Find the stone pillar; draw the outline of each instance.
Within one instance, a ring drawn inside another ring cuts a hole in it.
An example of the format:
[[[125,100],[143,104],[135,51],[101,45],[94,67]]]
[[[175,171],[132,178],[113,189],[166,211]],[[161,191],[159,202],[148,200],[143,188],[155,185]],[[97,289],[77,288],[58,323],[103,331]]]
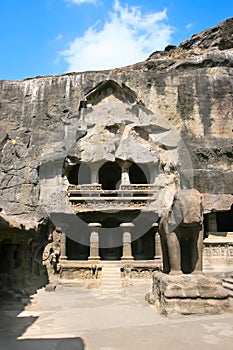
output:
[[[216,212],[212,212],[207,215],[208,225],[208,232],[216,232],[218,231],[217,227],[217,223]]]
[[[129,168],[122,168],[121,181],[121,185],[126,185],[130,184],[129,173]]]
[[[65,260],[67,259],[66,252],[66,235],[63,233],[61,233],[60,241],[60,245],[61,251],[59,259],[61,260]]]
[[[149,172],[150,174],[150,178],[149,180],[150,184],[155,184],[155,180],[158,175],[159,171],[158,170],[158,166],[155,165],[157,164],[151,164],[153,165],[148,165]]]
[[[130,161],[128,161],[118,160],[118,163],[121,168],[121,185],[129,185],[130,183],[129,173],[129,169],[132,164]]]
[[[132,223],[123,223],[119,225],[121,226],[119,227],[123,228],[123,254],[121,258],[121,260],[132,260],[134,259],[132,255],[131,238],[131,230],[134,226],[134,224]]]
[[[161,259],[162,255],[161,241],[160,236],[158,232],[158,223],[154,223],[152,226],[152,227],[154,230],[154,238],[155,248],[155,252],[154,259]]]
[[[99,165],[96,163],[90,163],[89,165],[88,163],[91,173],[91,184],[97,184],[98,182],[98,175]]]
[[[90,255],[88,258],[88,260],[100,260],[99,251],[99,236],[98,227],[99,229],[102,225],[99,223],[89,223],[88,226],[92,228],[93,228],[93,230],[90,235]]]

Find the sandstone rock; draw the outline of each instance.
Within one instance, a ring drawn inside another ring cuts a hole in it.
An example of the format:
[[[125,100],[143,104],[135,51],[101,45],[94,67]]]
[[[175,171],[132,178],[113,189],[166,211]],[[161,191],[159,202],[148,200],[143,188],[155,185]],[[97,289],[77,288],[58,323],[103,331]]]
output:
[[[163,314],[169,315],[176,314],[190,315],[191,314],[216,314],[228,310],[230,307],[229,295],[219,284],[218,279],[207,277],[203,275],[188,275],[172,276],[160,273],[161,272],[155,272],[153,278],[152,293],[146,295],[146,299],[149,303],[154,304],[157,309]]]
[[[54,292],[56,288],[56,285],[52,284],[47,284],[45,288],[45,291],[50,292]]]
[[[71,73],[58,76],[37,77],[18,81],[0,81],[0,118],[1,122],[0,139],[0,181],[1,239],[9,239],[10,244],[20,244],[22,238],[25,250],[25,259],[22,266],[29,264],[35,254],[41,254],[39,247],[45,242],[49,228],[46,220],[54,214],[71,216],[72,211],[67,200],[67,170],[70,166],[81,162],[94,164],[100,166],[107,161],[128,160],[145,164],[152,169],[154,183],[159,189],[158,197],[151,209],[159,216],[171,205],[178,188],[195,188],[201,193],[206,193],[205,213],[215,210],[222,211],[230,208],[233,178],[232,163],[232,72],[233,63],[232,18],[215,27],[196,35],[176,48],[168,47],[165,51],[153,53],[147,60],[125,68],[93,72]],[[200,220],[194,209],[190,208],[185,219],[187,223]],[[180,202],[180,209],[185,208],[186,202]],[[32,270],[36,277],[36,267],[36,263]],[[23,279],[18,272],[18,280]]]
[[[116,155],[123,158],[128,157],[138,161],[157,162],[158,151],[149,150],[154,142],[161,145],[160,157],[163,157],[162,148],[167,149],[176,148],[178,142],[170,133],[169,121],[176,126],[187,146],[193,163],[194,185],[200,192],[230,194],[233,178],[231,166],[232,160],[232,104],[231,71],[229,67],[233,65],[232,46],[232,18],[215,27],[194,36],[179,47],[152,54],[146,61],[125,68],[99,72],[73,73],[60,76],[41,77],[19,81],[1,81],[1,129],[0,142],[0,207],[4,208],[6,215],[13,216],[20,222],[31,222],[36,228],[36,222],[47,212],[46,202],[53,202],[53,211],[66,211],[65,186],[62,177],[62,167],[65,159],[69,154],[85,161],[114,160]],[[122,122],[129,126],[135,123],[134,127],[128,129],[128,138],[124,143],[117,130],[116,134],[109,131],[114,124],[119,131],[122,127]],[[136,154],[131,155],[127,148],[134,148],[134,133],[142,142]],[[60,186],[60,193],[50,191],[46,200],[46,189]],[[79,113],[86,95],[85,117]],[[101,95],[109,81],[108,92],[105,97]],[[144,130],[142,134],[134,129],[140,126]],[[140,137],[143,133],[148,135],[147,139]],[[101,140],[105,141],[100,145]]]
[[[226,211],[230,210],[230,209],[233,204],[233,195],[231,194],[217,194],[205,193],[202,195],[203,199],[203,204],[204,212],[207,213],[213,211],[220,211],[218,210]]]
[[[188,50],[197,48],[202,49],[218,48],[221,50],[229,49],[233,47],[233,39],[232,35],[233,29],[233,18],[229,18],[228,20],[222,22],[215,27],[197,34],[193,35],[191,39],[184,42],[179,46],[184,49],[188,49]]]

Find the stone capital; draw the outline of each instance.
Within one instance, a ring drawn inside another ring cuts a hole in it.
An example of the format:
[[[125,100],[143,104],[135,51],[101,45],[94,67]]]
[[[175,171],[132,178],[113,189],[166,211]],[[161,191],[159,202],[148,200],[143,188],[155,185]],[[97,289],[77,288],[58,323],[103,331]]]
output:
[[[122,223],[121,222],[120,227],[124,229],[125,227],[128,231],[131,230],[135,225],[133,223],[129,222],[127,223]]]

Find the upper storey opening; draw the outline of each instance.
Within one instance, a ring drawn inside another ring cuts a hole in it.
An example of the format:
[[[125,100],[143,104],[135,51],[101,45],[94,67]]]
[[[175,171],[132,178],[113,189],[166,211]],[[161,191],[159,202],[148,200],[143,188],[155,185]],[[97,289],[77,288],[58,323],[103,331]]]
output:
[[[88,105],[92,105],[92,106],[96,105],[101,102],[104,98],[111,96],[113,96],[117,99],[125,103],[133,104],[137,99],[136,93],[123,84],[121,86],[116,82],[112,80],[105,80],[100,83],[86,94],[83,101],[81,101],[79,108],[79,110],[88,106]]]

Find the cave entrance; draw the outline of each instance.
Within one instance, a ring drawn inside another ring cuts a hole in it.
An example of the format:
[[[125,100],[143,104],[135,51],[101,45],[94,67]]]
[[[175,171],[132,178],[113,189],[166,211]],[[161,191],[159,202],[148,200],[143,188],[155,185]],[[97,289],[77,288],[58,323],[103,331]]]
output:
[[[205,214],[204,215],[204,229],[205,237],[207,237],[209,232],[217,234],[223,232],[233,232],[233,205],[230,210],[226,211],[213,212]]]
[[[111,217],[106,219],[102,222],[102,228],[104,228],[100,233],[100,242],[99,240],[100,246],[99,252],[101,260],[120,260],[123,253],[122,240],[122,232],[120,228],[119,227],[121,222],[115,218]]]
[[[71,167],[71,168],[68,173],[67,177],[70,184],[75,185],[90,184],[91,182],[91,173],[90,169],[88,165],[83,163],[79,163]]]
[[[104,164],[103,164],[99,170],[99,182],[102,186],[102,189],[105,190],[116,190],[118,187],[120,183],[121,179],[121,169],[119,165],[115,162],[108,162]]]
[[[233,207],[232,205],[231,210],[228,211],[216,212],[216,214],[217,228],[218,232],[233,232]]]
[[[66,240],[66,254],[68,259],[71,260],[88,260],[88,259],[90,252],[90,247],[87,245],[85,245],[71,239],[72,238],[67,237]]]
[[[149,230],[143,235],[132,242],[132,254],[135,260],[152,260],[154,259],[155,251],[155,238],[154,229],[152,228]],[[133,235],[132,238],[133,240]]]
[[[136,165],[138,164],[134,163],[130,166],[129,171],[130,184],[146,184],[150,183],[150,174],[149,170],[146,165],[142,164]]]

